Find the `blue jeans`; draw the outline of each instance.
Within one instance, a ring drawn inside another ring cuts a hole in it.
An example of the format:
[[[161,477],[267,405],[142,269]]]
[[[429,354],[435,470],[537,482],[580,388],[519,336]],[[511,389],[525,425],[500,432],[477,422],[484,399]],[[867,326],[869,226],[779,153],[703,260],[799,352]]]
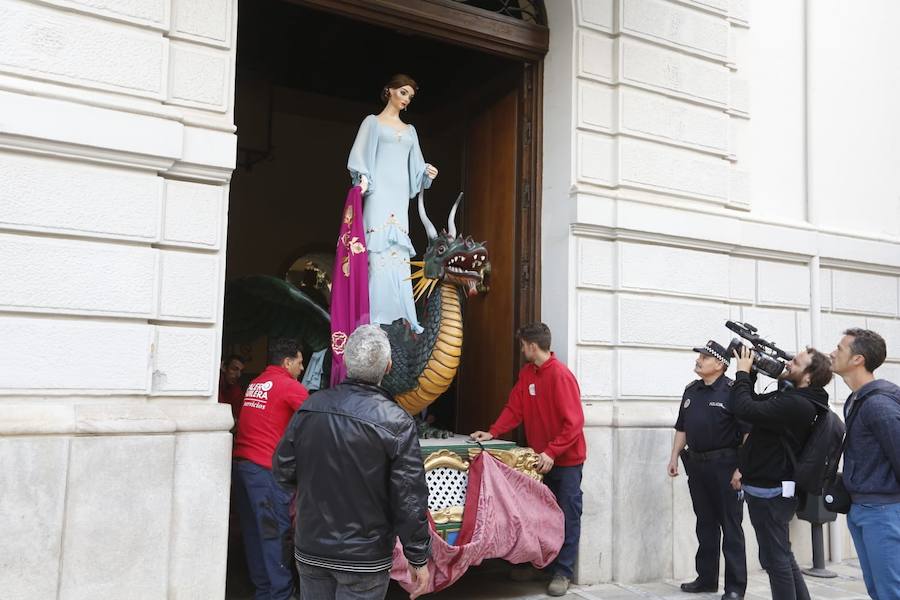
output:
[[[848,524],[858,555],[868,593],[875,600],[900,600],[900,503],[878,505],[853,503],[848,515]]]
[[[301,600],[383,600],[387,592],[390,580],[390,570],[373,573],[360,573],[341,571],[317,567],[297,562],[297,567],[300,578],[300,594]]]
[[[556,559],[550,568],[554,575],[562,575],[572,580],[580,535],[580,525],[583,503],[581,485],[583,464],[572,466],[555,466],[544,476],[543,481],[553,493],[564,514],[565,522],[564,542]]]
[[[276,483],[271,471],[249,461],[233,461],[233,483],[236,506],[240,522],[249,575],[255,589],[254,600],[289,600],[293,594],[291,538],[289,509],[291,496]]]

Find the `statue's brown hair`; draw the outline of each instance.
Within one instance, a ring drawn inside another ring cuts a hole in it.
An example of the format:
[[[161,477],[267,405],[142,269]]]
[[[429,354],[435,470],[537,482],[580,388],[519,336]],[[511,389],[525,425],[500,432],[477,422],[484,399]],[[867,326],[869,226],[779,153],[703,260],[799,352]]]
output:
[[[383,103],[387,103],[390,89],[397,89],[408,85],[416,92],[418,92],[418,85],[414,79],[405,74],[400,73],[392,76],[388,82],[384,86],[381,92],[381,99]]]

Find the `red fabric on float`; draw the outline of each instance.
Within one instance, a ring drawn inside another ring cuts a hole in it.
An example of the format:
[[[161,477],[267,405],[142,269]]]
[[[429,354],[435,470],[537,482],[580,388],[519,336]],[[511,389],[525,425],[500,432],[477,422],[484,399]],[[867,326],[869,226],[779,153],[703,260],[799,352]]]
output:
[[[471,566],[478,565],[485,559],[500,558],[513,563],[531,562],[537,569],[547,566],[555,559],[564,540],[564,517],[552,493],[545,485],[507,466],[486,452],[482,452],[470,463],[463,521],[456,545],[451,546],[432,528],[432,560],[428,563],[431,577],[428,592],[440,591],[455,582]],[[391,575],[407,592],[414,589],[399,540],[395,546]]]

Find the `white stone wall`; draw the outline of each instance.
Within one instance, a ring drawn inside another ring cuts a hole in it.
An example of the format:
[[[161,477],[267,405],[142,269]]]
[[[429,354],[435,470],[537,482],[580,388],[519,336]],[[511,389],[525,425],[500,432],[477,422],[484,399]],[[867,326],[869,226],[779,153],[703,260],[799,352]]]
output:
[[[579,581],[642,581],[693,576],[694,520],[684,476],[671,481],[665,473],[681,391],[693,379],[691,347],[713,338],[725,343],[734,335],[723,326],[726,319],[746,320],[789,350],[812,344],[830,352],[847,326],[869,326],[887,337],[890,357],[877,375],[900,381],[900,279],[899,181],[897,175],[899,121],[892,107],[900,98],[896,69],[889,65],[897,44],[887,20],[877,23],[837,0],[822,3],[709,0],[575,0],[548,4],[552,36],[545,81],[542,316],[554,331],[556,349],[578,376],[585,404],[589,456],[585,474],[585,505],[578,573]],[[808,523],[796,523],[793,542],[800,562],[811,561]],[[863,90],[848,84],[844,76],[859,64],[867,95],[882,94],[871,109],[861,109]],[[832,559],[853,555],[842,519],[835,528]],[[838,410],[848,391],[839,380],[829,387]],[[746,519],[750,568],[757,567],[755,540]],[[896,14],[896,4],[876,2],[888,14]]]
[[[223,596],[230,477],[231,411],[216,402],[228,189],[235,153],[233,102],[236,1],[225,0],[0,0],[0,282],[0,489],[0,531],[0,587],[3,598],[214,598]]]

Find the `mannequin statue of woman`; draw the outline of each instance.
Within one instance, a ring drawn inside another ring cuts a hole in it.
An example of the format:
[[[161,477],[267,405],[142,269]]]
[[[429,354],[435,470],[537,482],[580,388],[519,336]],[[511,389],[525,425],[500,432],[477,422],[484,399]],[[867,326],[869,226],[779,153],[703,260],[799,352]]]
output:
[[[408,213],[409,200],[423,188],[428,189],[439,171],[424,161],[415,128],[401,120],[400,115],[413,99],[418,89],[416,82],[407,75],[397,74],[384,86],[381,93],[384,109],[377,115],[369,115],[363,120],[348,158],[348,167],[354,184],[361,187],[364,197],[363,217],[368,255],[370,314],[370,323],[389,324],[400,318],[406,319],[414,333],[421,333],[414,303],[409,261],[416,253],[409,236]]]

